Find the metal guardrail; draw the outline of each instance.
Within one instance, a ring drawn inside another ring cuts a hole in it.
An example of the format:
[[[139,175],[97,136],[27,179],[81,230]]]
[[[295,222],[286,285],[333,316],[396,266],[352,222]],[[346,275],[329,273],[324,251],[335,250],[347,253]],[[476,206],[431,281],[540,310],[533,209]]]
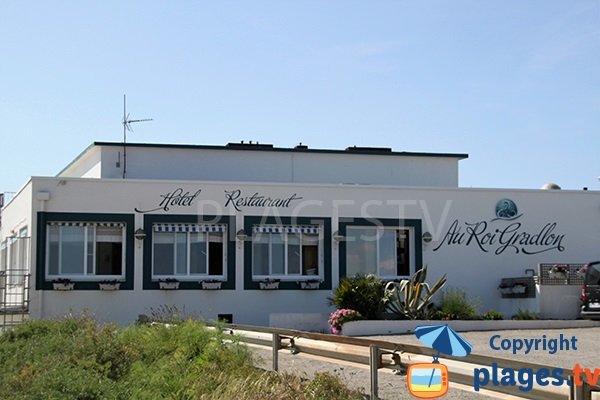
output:
[[[239,336],[242,341],[272,348],[272,368],[277,372],[279,368],[279,350],[288,349],[294,354],[303,353],[366,365],[370,367],[370,383],[371,399],[378,399],[378,370],[384,368],[392,369],[397,372],[403,371],[408,364],[425,361],[424,357],[432,357],[438,353],[427,347],[362,338],[333,335],[278,328],[233,324],[229,324],[222,327]],[[473,368],[491,368],[494,363],[504,368],[510,368],[516,371],[525,368],[531,369],[535,375],[540,369],[551,370],[558,367],[473,354],[464,357],[440,356],[440,360],[449,368],[449,381],[473,387]],[[565,384],[561,387],[555,387],[551,385],[535,387],[525,393],[516,386],[486,386],[485,390],[508,394],[528,399],[539,400],[591,400],[593,392],[600,392],[600,387],[591,385],[586,381],[586,377],[582,376],[582,386],[569,385]],[[573,380],[574,370],[563,368],[564,378]],[[411,356],[412,361],[403,364],[401,356]]]

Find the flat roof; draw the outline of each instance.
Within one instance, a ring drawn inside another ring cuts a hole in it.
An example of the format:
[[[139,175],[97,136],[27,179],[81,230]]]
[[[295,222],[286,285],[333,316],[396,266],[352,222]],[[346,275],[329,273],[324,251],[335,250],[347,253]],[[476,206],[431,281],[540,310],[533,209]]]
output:
[[[449,158],[464,159],[468,158],[468,154],[456,153],[432,153],[418,152],[394,151],[390,148],[372,147],[359,147],[355,146],[349,147],[344,150],[308,148],[308,146],[301,144],[293,148],[285,148],[275,147],[271,144],[247,143],[242,142],[240,143],[230,143],[224,146],[214,145],[169,144],[155,143],[127,143],[127,147],[154,148],[179,149],[218,150],[235,150],[256,151],[279,152],[308,153],[331,154],[358,154],[390,156],[417,157],[426,157]],[[92,146],[123,146],[123,142],[94,142]]]

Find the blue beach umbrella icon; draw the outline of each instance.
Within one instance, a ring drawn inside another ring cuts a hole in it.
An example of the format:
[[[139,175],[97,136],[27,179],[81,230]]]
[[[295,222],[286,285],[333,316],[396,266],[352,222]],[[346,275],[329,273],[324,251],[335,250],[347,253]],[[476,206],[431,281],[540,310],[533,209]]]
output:
[[[438,351],[438,355],[442,353],[453,356],[463,357],[471,353],[472,345],[468,342],[455,331],[447,325],[432,325],[430,326],[420,326],[415,329],[416,337],[426,346]],[[437,357],[434,357],[434,362],[437,361]]]
[[[463,338],[455,331],[447,325],[434,325],[432,326],[420,326],[415,329],[415,335],[424,345],[438,351],[438,353],[434,358],[433,363],[439,363],[438,358],[439,354],[442,353],[453,356],[463,357],[471,353],[472,345]],[[429,386],[431,386],[435,370],[432,370],[432,374],[429,381]]]

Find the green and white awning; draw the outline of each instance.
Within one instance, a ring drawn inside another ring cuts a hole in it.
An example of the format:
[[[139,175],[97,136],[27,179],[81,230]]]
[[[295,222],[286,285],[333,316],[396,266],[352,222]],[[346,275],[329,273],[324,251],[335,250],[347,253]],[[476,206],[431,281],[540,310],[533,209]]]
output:
[[[125,223],[121,222],[105,222],[99,221],[93,222],[71,221],[65,222],[67,221],[53,221],[48,223],[49,226],[69,226],[80,227],[89,226],[112,227],[121,228],[125,227]]]
[[[178,223],[161,223],[152,225],[155,232],[189,232],[193,233],[208,232],[226,232],[226,226],[219,224],[200,224]]]
[[[315,234],[319,234],[320,230],[320,227],[315,225],[302,226],[298,225],[290,226],[259,225],[253,227],[253,233],[294,233]]]

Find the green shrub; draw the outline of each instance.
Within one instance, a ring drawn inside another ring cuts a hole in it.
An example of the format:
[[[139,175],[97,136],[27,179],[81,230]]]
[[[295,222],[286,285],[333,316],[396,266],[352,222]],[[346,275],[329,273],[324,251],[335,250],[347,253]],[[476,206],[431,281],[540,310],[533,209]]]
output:
[[[349,309],[356,310],[367,319],[376,319],[381,318],[384,307],[384,285],[382,281],[378,279],[373,275],[359,275],[352,277],[348,277],[341,279],[338,287],[334,290],[333,295],[330,299],[330,305],[335,305],[337,309]]]
[[[514,320],[536,320],[540,319],[538,314],[528,310],[523,310],[519,309],[517,313],[518,314],[513,315],[512,318]]]
[[[457,320],[469,320],[478,319],[479,317],[477,313],[478,301],[472,298],[469,298],[463,290],[452,288],[442,292],[440,303],[436,312],[436,318],[440,319]]]
[[[503,320],[503,314],[493,310],[489,310],[483,315],[483,319],[486,320]]]
[[[360,394],[345,387],[338,378],[325,374],[319,374],[312,380],[305,380],[295,376],[262,371],[254,368],[248,348],[238,342],[235,336],[227,335],[217,329],[209,330],[201,323],[187,320],[175,325],[137,325],[122,329],[112,325],[100,325],[87,316],[51,321],[29,321],[0,335],[0,399],[43,399],[78,400],[113,399],[117,400],[142,399],[229,399],[246,400],[257,399],[361,399]]]

